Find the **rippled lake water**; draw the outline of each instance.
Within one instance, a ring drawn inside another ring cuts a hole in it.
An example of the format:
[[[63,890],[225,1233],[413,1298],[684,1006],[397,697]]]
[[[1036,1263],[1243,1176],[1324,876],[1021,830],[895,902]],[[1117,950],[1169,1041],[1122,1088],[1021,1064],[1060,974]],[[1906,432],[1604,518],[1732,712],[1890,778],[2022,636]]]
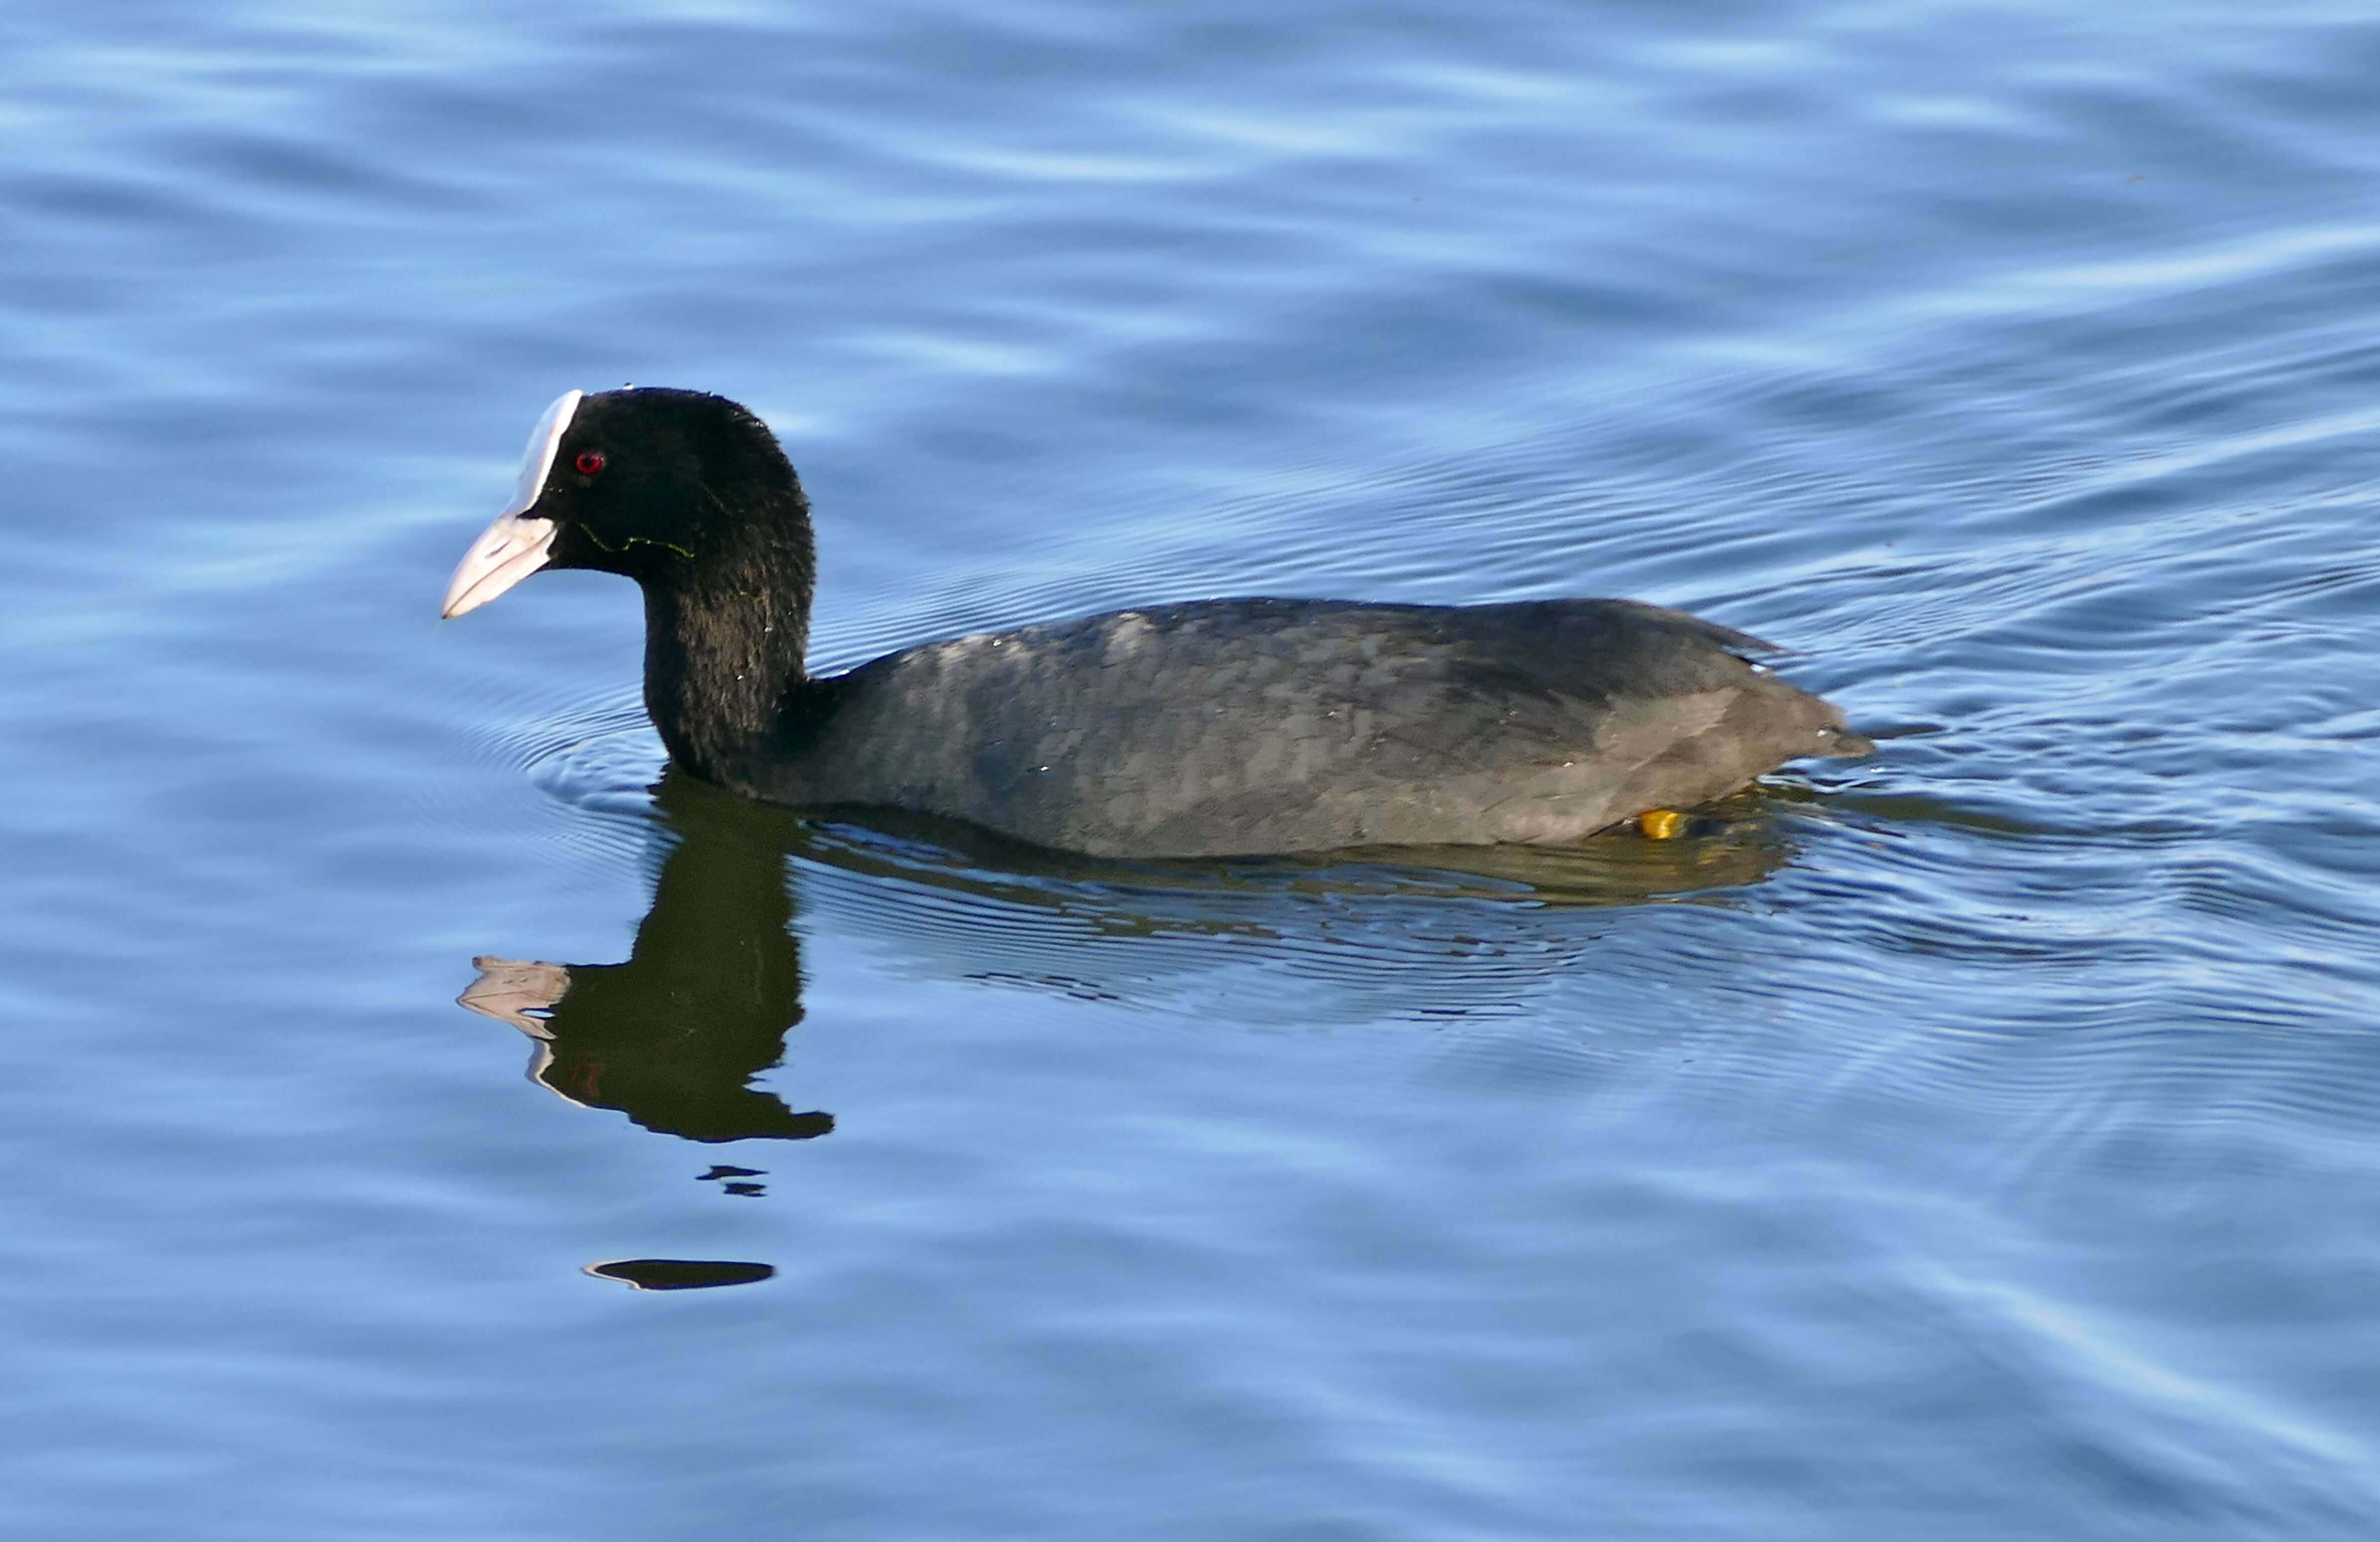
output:
[[[2380,1040],[2374,1038],[2380,549],[2380,17],[2349,4],[1147,4],[165,6],[135,2],[0,20],[0,446],[6,454],[0,1099],[6,1108],[0,1514],[12,1536],[346,1538],[2368,1538],[2380,1523]],[[1787,672],[1843,703],[1882,753],[1791,771],[1665,844],[1616,835],[1551,856],[1099,867],[978,846],[946,830],[807,823],[669,780],[640,715],[634,590],[596,575],[547,575],[463,623],[432,619],[447,569],[506,493],[521,435],[556,392],[633,380],[736,395],[782,432],[820,516],[820,666],[965,629],[1227,592],[1468,601],[1615,593],[1687,606],[1801,650]]]

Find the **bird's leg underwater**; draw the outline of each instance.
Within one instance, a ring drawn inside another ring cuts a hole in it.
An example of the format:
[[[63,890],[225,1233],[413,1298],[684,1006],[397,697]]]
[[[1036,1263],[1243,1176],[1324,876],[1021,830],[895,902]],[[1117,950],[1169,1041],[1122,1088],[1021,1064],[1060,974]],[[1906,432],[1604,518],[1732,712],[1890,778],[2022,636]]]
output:
[[[1687,833],[1690,822],[1687,815],[1680,810],[1669,808],[1653,808],[1639,814],[1635,821],[1641,832],[1649,839],[1669,840]]]

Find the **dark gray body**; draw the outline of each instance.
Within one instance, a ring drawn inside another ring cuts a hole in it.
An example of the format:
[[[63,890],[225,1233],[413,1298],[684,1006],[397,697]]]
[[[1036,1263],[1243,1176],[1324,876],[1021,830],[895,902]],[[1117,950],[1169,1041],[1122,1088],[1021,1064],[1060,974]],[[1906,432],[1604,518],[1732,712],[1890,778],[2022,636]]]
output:
[[[1159,606],[925,645],[814,684],[797,726],[759,755],[737,756],[707,772],[742,792],[795,806],[877,805],[957,818],[1024,841],[1099,856],[1155,857],[1312,851],[1349,845],[1569,842],[1651,808],[1691,806],[1728,793],[1794,758],[1866,753],[1836,709],[1745,662],[1771,645],[1683,613],[1627,601],[1574,600],[1457,608],[1242,599]]]

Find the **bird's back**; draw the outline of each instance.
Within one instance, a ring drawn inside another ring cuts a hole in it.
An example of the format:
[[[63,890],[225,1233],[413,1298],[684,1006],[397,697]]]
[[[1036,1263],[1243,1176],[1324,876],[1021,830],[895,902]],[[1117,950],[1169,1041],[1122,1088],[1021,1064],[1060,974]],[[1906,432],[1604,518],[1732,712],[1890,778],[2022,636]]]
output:
[[[1682,613],[1627,601],[1572,600],[1458,608],[1243,599],[1159,606],[924,645],[819,684],[808,723],[794,744],[733,775],[747,792],[796,805],[882,805],[962,819],[1023,840],[1103,856],[1180,856],[1318,850],[1365,844],[1571,841],[1648,808],[1702,803],[1798,757],[1861,752],[1838,710],[1747,662],[1768,644]]]

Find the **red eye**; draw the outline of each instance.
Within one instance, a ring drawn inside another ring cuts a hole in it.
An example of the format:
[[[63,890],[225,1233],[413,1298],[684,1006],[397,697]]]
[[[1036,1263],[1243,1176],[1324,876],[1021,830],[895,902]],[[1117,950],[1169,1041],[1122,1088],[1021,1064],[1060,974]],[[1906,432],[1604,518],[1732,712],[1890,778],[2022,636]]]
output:
[[[606,464],[605,456],[601,453],[594,451],[583,451],[577,455],[574,462],[576,469],[582,475],[592,476],[600,472]]]

